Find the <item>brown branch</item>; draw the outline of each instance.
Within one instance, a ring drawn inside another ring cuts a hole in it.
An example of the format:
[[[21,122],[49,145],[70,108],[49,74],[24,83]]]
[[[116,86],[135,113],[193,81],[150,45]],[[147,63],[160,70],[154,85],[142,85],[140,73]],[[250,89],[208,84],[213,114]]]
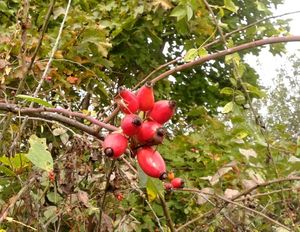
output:
[[[26,110],[24,112],[21,108],[15,107],[16,105],[11,104],[9,105],[1,103],[0,104],[0,110],[11,112],[15,114],[24,115],[35,117],[56,121],[75,128],[93,136],[99,139],[104,139],[91,127],[87,126],[82,123],[78,122],[77,120],[66,117],[57,113],[49,112],[35,112],[34,109],[36,108],[22,108]],[[102,125],[103,125],[101,121],[100,123],[99,121],[95,119],[94,123],[98,123]],[[111,128],[111,125],[108,125],[108,128]]]
[[[233,200],[233,201],[252,192],[253,191],[258,188],[263,187],[277,183],[285,182],[290,181],[300,180],[300,177],[298,176],[294,176],[290,177],[282,178],[271,180],[272,181],[267,181],[262,183],[258,183],[250,188],[245,190],[242,192],[233,197],[231,200]]]
[[[168,207],[165,201],[163,196],[159,193],[158,194],[163,210],[164,214],[166,218],[166,220],[171,232],[175,232],[176,231],[174,225],[174,224],[170,215]]]
[[[283,36],[281,37],[272,37],[264,39],[258,40],[240,45],[214,53],[208,55],[200,58],[196,60],[178,66],[161,74],[152,80],[151,83],[154,84],[158,81],[162,79],[167,77],[172,74],[183,70],[188,69],[201,64],[208,61],[217,59],[236,52],[240,52],[249,49],[265,45],[287,42],[293,42],[300,41],[300,36]]]

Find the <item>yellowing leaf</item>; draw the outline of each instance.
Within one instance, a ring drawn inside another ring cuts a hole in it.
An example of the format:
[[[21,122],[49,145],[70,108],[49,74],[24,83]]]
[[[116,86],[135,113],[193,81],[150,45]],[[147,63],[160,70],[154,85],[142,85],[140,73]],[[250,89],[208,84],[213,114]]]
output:
[[[45,138],[39,138],[35,135],[33,135],[29,138],[30,148],[28,154],[26,154],[27,159],[29,159],[35,166],[48,172],[53,170],[53,159],[50,153],[47,149],[46,140]]]
[[[231,112],[233,109],[233,102],[228,102],[223,108],[222,113],[226,114],[227,113]]]
[[[207,55],[208,55],[208,53],[206,49],[204,48],[200,48],[199,47],[198,52],[199,57],[203,57]]]
[[[171,9],[173,7],[172,3],[168,0],[155,0],[153,4],[155,6],[159,6],[159,5],[165,10]]]
[[[194,60],[198,55],[198,50],[196,49],[189,49],[184,58],[184,60],[188,62]]]

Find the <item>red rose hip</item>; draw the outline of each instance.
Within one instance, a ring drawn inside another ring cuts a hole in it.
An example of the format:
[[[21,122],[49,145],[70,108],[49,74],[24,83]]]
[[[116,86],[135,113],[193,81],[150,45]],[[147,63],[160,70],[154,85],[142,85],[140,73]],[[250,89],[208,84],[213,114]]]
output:
[[[154,144],[158,144],[162,143],[165,133],[165,129],[159,123],[151,121],[147,121],[143,123],[142,124],[136,136],[137,140],[141,143],[153,142]]]
[[[137,98],[134,93],[129,90],[122,88],[119,89],[119,94],[116,98],[116,102],[117,102],[119,106],[121,111],[126,114],[133,114],[138,110],[139,106],[139,104]]]
[[[148,82],[143,86],[141,87],[137,93],[137,98],[139,105],[139,109],[143,111],[148,111],[152,109],[154,105],[154,94],[152,84],[149,82]]]
[[[139,165],[144,172],[148,175],[155,178],[164,179],[166,178],[166,166],[164,161],[162,157],[159,152],[155,150],[151,147],[144,147],[140,149],[139,149],[137,153],[137,158]]]
[[[175,188],[183,188],[184,186],[184,181],[180,178],[174,178],[171,182],[171,183],[174,189]]]
[[[105,139],[104,138],[103,146],[105,155],[106,155],[113,158],[117,158],[123,154],[127,148],[128,142],[127,138],[123,135],[119,133],[113,133],[108,135],[107,135]]]
[[[172,100],[173,101],[165,100],[156,101],[151,111],[149,112],[148,117],[152,120],[157,122],[161,124],[163,124],[166,122],[174,115],[176,106],[176,102]]]
[[[121,123],[121,127],[123,131],[123,133],[129,136],[135,135],[138,131],[142,124],[142,122],[141,118],[134,114],[127,114],[123,119]]]

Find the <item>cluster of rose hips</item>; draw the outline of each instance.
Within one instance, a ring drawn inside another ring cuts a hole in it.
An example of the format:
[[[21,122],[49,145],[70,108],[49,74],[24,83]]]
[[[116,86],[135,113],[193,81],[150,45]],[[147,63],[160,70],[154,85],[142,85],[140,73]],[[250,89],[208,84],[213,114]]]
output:
[[[160,100],[155,102],[153,87],[151,83],[147,83],[136,92],[136,93],[124,88],[119,89],[118,94],[115,99],[118,104],[120,109],[125,115],[121,122],[121,126],[120,130],[109,134],[105,137],[103,144],[104,154],[115,159],[121,156],[126,150],[130,143],[130,149],[134,156],[136,156],[139,166],[147,175],[155,178],[164,179],[167,177],[165,161],[157,150],[153,146],[162,143],[166,133],[165,129],[162,125],[165,123],[175,114],[176,102],[167,100]],[[174,178],[172,188],[183,187],[183,182],[180,178]],[[137,114],[143,111],[143,119]],[[181,184],[176,184],[176,179],[178,179]]]

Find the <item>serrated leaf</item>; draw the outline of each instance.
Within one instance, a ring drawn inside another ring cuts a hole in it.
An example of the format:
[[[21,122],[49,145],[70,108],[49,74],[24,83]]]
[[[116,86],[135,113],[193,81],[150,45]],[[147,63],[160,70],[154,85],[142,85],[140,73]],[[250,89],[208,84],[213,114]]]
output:
[[[27,101],[36,103],[43,106],[51,108],[55,107],[54,106],[46,101],[39,98],[34,97],[26,95],[18,95],[15,97],[20,98],[21,98]]]
[[[224,87],[220,92],[220,93],[225,95],[229,95],[229,96],[234,94],[234,89],[233,89],[229,87]]]
[[[198,55],[198,49],[194,49],[195,48],[188,50],[188,51],[185,56],[184,59],[187,63],[188,62],[194,60]]]
[[[233,12],[237,13],[237,12],[239,8],[239,7],[234,4],[232,0],[224,0],[224,4],[225,8]]]
[[[222,113],[226,114],[227,113],[231,112],[233,109],[233,102],[228,102],[223,108]]]
[[[206,49],[204,48],[200,48],[199,47],[198,52],[199,57],[203,57],[207,55],[208,55],[208,53]]]
[[[47,149],[46,140],[45,138],[39,138],[35,135],[33,135],[29,138],[30,148],[27,155],[26,153],[26,156],[35,166],[48,172],[53,170],[53,159],[50,153]]]

